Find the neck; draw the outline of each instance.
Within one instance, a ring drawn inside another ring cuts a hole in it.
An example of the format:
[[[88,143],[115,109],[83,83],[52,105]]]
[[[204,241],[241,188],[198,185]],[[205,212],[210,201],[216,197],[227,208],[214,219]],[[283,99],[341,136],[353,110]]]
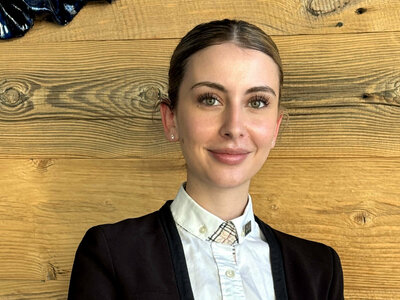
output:
[[[186,191],[198,204],[211,213],[225,221],[236,218],[242,215],[248,202],[248,198],[249,182],[244,183],[243,185],[232,188],[223,188],[215,186],[211,186],[200,182],[193,182],[188,178],[186,185]]]

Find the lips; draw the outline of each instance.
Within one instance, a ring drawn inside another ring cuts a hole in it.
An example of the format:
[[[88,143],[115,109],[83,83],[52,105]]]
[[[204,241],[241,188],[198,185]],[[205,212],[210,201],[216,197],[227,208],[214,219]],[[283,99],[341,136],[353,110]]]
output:
[[[228,148],[224,149],[217,149],[209,150],[209,151],[214,158],[220,162],[224,164],[233,165],[239,164],[245,160],[249,154],[251,152],[244,149],[238,148]]]

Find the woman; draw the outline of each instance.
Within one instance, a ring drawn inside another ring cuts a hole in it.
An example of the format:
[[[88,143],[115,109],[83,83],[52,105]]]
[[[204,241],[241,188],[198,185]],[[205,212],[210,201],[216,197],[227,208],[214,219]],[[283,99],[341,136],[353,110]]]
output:
[[[279,103],[283,78],[282,67],[277,47],[270,38],[258,27],[242,21],[223,20],[198,25],[181,40],[174,52],[170,62],[168,99],[161,101],[160,108],[165,134],[170,141],[179,142],[187,165],[187,180],[181,187],[175,199],[166,203],[160,210],[144,217],[125,220],[115,224],[96,226],[87,232],[77,251],[70,282],[69,299],[308,299],[343,299],[343,286],[341,265],[336,252],[328,246],[287,235],[273,229],[253,215],[251,198],[248,194],[250,181],[263,165],[270,151],[274,147],[282,117]]]

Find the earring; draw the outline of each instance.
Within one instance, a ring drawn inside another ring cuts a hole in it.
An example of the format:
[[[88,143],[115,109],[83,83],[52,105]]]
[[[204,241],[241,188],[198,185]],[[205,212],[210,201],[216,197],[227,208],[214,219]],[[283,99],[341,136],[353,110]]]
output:
[[[174,140],[175,138],[175,137],[172,133],[171,135],[171,139]]]

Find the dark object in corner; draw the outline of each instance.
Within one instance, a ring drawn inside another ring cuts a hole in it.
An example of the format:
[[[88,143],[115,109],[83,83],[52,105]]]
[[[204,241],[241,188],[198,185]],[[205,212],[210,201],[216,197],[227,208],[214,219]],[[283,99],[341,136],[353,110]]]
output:
[[[80,10],[89,0],[10,0],[0,0],[0,39],[9,39],[15,37],[22,37],[33,25],[35,15],[45,16],[61,25],[65,25],[71,21]],[[112,0],[106,0],[111,4]]]

